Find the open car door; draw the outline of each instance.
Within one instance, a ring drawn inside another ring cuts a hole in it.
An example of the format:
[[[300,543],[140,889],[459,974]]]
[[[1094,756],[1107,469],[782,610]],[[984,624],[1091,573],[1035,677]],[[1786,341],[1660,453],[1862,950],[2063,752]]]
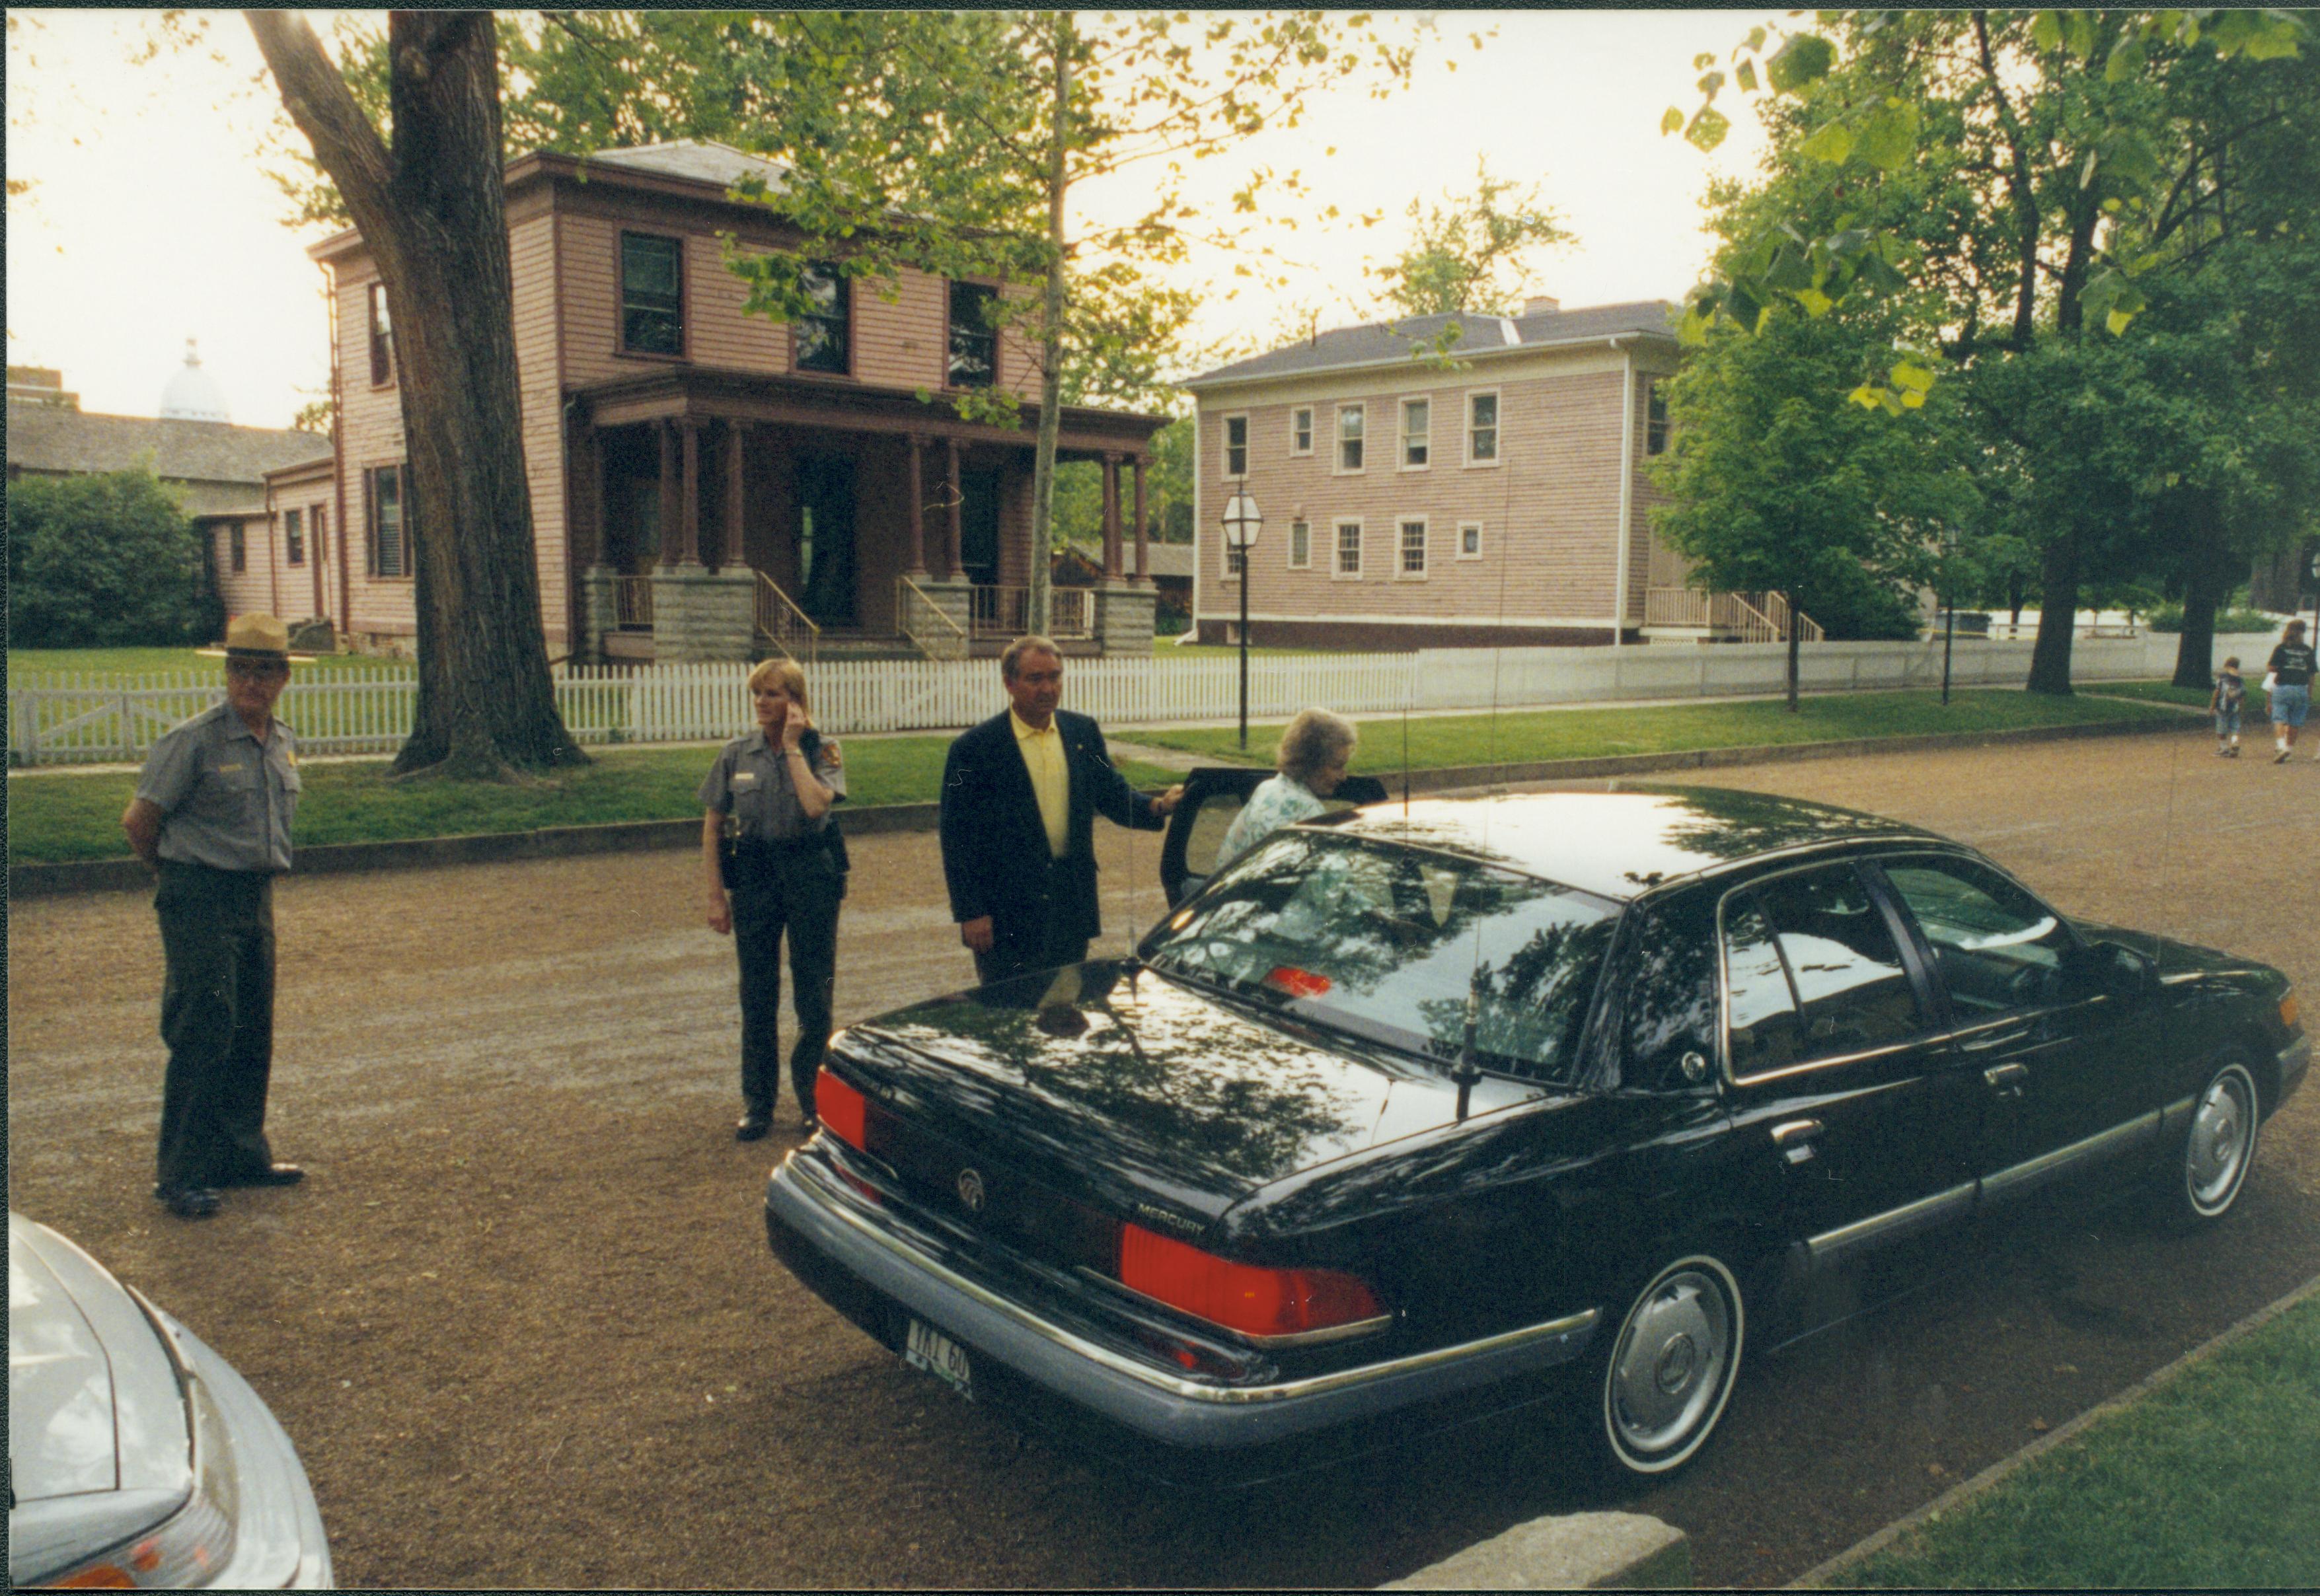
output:
[[[1273,772],[1244,767],[1205,767],[1193,770],[1184,778],[1184,793],[1170,821],[1161,853],[1161,879],[1172,908],[1199,890],[1219,866],[1218,854],[1226,834],[1255,789]],[[1348,775],[1326,804],[1330,813],[1384,800],[1389,795],[1382,782],[1374,777]]]

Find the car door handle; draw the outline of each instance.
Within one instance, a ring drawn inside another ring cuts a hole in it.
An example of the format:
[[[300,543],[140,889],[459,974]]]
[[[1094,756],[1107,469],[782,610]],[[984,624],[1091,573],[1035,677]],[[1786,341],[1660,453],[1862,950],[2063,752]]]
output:
[[[1773,1145],[1781,1150],[1787,1161],[1792,1165],[1799,1165],[1811,1159],[1816,1155],[1811,1141],[1824,1130],[1822,1123],[1814,1119],[1802,1119],[1782,1123],[1772,1127],[1771,1136]]]
[[[1993,1067],[1984,1071],[1985,1081],[2001,1096],[2017,1098],[2023,1096],[2024,1085],[2031,1072],[2026,1065],[2016,1062]]]

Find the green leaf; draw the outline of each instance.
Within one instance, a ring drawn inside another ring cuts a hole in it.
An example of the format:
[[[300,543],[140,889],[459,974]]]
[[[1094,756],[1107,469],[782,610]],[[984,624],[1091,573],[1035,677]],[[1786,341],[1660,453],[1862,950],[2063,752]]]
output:
[[[1660,129],[1663,136],[1678,131],[1683,128],[1686,119],[1685,114],[1679,107],[1670,106],[1664,113],[1661,121]]]
[[[1835,305],[1835,301],[1818,288],[1808,287],[1796,293],[1793,296],[1808,316],[1817,319],[1823,317]]]
[[[1799,145],[1799,153],[1810,159],[1834,164],[1842,164],[1851,153],[1853,144],[1853,135],[1840,122],[1832,121],[1815,131]]]
[[[1737,65],[1734,77],[1743,91],[1754,94],[1758,88],[1757,76],[1753,61],[1744,60]]]
[[[1890,172],[1899,170],[1909,163],[1916,149],[1918,118],[1914,105],[1904,104],[1897,105],[1890,102],[1873,112],[1862,127],[1858,149],[1863,158],[1880,170]]]
[[[2036,13],[2033,26],[2033,40],[2037,50],[2043,52],[2054,50],[2061,43],[2062,35],[2062,19],[2055,11],[2046,10]]]
[[[2244,52],[2252,60],[2267,60],[2298,57],[2300,26],[2291,18],[2266,14],[2261,16],[2258,28],[2248,40]]]
[[[1922,390],[1904,390],[1900,394],[1900,403],[1905,409],[1913,410],[1923,407],[1926,401],[1926,392]]]
[[[1730,125],[1729,119],[1711,108],[1704,108],[1694,116],[1685,132],[1686,140],[1703,151],[1711,151],[1719,146],[1728,132]]]
[[[1882,390],[1864,383],[1850,392],[1847,397],[1851,401],[1869,410],[1879,409],[1882,403]]]
[[[1890,374],[1892,381],[1897,386],[1922,393],[1931,388],[1937,374],[1931,369],[1905,359],[1892,366]]]
[[[2114,307],[2105,318],[2106,328],[2114,336],[2122,335],[2134,318],[2134,312]]]
[[[1786,93],[1796,91],[1826,77],[1835,64],[1835,49],[1829,41],[1817,34],[1806,33],[1790,37],[1766,64],[1767,81],[1774,90]]]
[[[2091,60],[2095,43],[2093,19],[2090,14],[2082,10],[2072,10],[2063,14],[2063,25],[2068,47],[2071,52],[2083,60]]]
[[[2140,75],[2146,65],[2146,50],[2141,37],[2130,32],[2120,39],[2106,63],[2104,77],[2106,83],[2116,84]]]
[[[1767,31],[1762,24],[1752,28],[1746,36],[1742,48],[1751,53],[1760,51],[1767,35]]]
[[[1712,98],[1718,91],[1725,81],[1725,75],[1720,71],[1710,71],[1704,74],[1697,82],[1696,87],[1706,96]]]

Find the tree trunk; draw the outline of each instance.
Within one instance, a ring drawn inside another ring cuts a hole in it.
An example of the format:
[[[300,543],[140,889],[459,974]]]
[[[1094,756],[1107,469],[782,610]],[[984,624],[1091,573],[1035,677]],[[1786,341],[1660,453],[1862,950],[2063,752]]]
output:
[[[1049,205],[1048,239],[1052,252],[1045,288],[1043,313],[1041,408],[1035,456],[1029,609],[1029,630],[1044,634],[1049,623],[1053,540],[1052,523],[1056,458],[1059,436],[1065,287],[1064,218],[1067,185],[1065,158],[1074,28],[1070,11],[1056,13],[1050,161],[1047,181]]]
[[[2211,690],[2216,617],[2232,571],[2221,536],[2217,509],[2212,494],[2202,494],[2187,509],[2183,529],[2186,544],[2182,567],[2184,585],[2181,630],[2172,682],[2175,686]]]
[[[2041,618],[2026,687],[2029,691],[2056,696],[2071,696],[2071,663],[2080,574],[2077,535],[2072,532],[2057,536],[2044,547],[2041,566]]]
[[[1801,611],[1796,592],[1792,590],[1783,594],[1788,609],[1786,636],[1787,696],[1786,708],[1790,713],[1799,713],[1800,645],[1799,620]]]
[[[379,270],[392,321],[409,468],[419,677],[413,729],[392,768],[485,777],[588,762],[559,717],[548,664],[521,428],[503,181],[501,117],[495,40],[491,13],[395,11],[389,19],[390,99],[395,143],[386,148],[304,20],[284,13],[251,13],[248,19],[288,109],[341,194]]]

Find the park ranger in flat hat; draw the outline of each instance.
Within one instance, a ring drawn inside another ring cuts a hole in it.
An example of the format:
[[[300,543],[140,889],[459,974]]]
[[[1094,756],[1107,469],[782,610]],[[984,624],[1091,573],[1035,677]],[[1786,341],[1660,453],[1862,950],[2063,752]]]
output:
[[[272,712],[291,672],[286,627],[273,615],[251,612],[231,620],[221,653],[226,661],[226,701],[175,727],[156,742],[121,823],[132,849],[159,877],[155,900],[166,963],[159,1032],[168,1049],[154,1195],[174,1215],[193,1220],[217,1213],[224,1186],[294,1186],[304,1177],[298,1166],[275,1162],[263,1126],[271,1063],[275,951],[271,896],[272,879],[291,867],[291,825],[301,787],[292,733]]]

